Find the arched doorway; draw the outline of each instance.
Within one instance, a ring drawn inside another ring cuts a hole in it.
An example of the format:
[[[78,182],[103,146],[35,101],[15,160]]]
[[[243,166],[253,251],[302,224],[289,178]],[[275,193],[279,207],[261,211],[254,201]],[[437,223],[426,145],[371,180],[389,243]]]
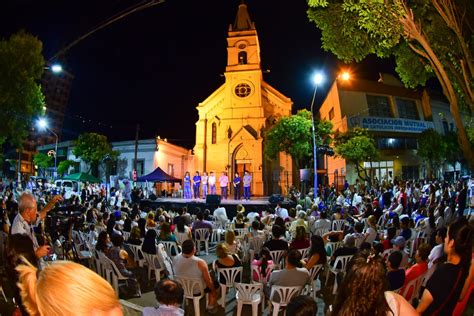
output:
[[[247,171],[251,174],[253,180],[253,169],[251,156],[243,144],[243,142],[237,146],[233,152],[231,157],[232,161],[231,167],[232,173],[230,179],[234,180],[235,175],[236,171],[243,179],[244,172]],[[243,184],[240,187],[241,193],[240,191],[240,196],[243,196]],[[231,192],[234,192],[233,184],[231,187],[232,188]],[[253,188],[253,183],[252,186]]]

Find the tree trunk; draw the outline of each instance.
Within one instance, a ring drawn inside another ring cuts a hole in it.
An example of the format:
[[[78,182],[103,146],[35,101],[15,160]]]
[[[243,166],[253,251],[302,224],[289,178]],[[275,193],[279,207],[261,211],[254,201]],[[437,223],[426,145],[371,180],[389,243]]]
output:
[[[468,162],[471,169],[474,169],[474,153],[466,133],[461,117],[459,109],[458,100],[455,90],[444,67],[434,51],[432,49],[428,40],[419,28],[419,26],[415,23],[413,14],[407,10],[406,15],[399,20],[405,28],[406,36],[420,44],[424,51],[417,50],[413,45],[409,45],[415,52],[428,59],[434,70],[443,88],[443,91],[450,104],[450,110],[458,130],[459,144],[465,158]]]

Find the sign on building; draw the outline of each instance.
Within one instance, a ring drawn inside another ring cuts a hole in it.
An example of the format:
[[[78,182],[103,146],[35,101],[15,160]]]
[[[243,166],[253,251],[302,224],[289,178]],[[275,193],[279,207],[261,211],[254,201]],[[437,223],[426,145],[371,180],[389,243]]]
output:
[[[433,122],[416,120],[395,118],[379,117],[367,117],[356,116],[349,118],[349,124],[351,128],[358,126],[372,131],[393,132],[399,132],[420,133],[427,129],[434,128]]]

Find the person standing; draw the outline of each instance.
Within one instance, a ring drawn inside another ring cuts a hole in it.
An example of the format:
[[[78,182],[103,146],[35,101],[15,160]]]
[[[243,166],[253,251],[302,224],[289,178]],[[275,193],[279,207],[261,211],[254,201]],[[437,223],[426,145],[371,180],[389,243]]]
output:
[[[202,196],[205,200],[208,193],[208,177],[209,179],[207,172],[203,172],[203,174],[201,178],[202,186]]]
[[[211,194],[215,195],[216,193],[216,179],[215,175],[213,171],[211,171],[209,176],[208,181],[210,191],[210,195]]]
[[[200,193],[201,177],[199,173],[199,171],[196,171],[195,175],[193,178],[193,184],[194,198],[200,198]]]
[[[240,200],[240,196],[241,192],[240,193],[241,184],[241,180],[240,176],[238,172],[236,172],[234,178],[233,182],[234,190],[234,200]]]
[[[190,174],[188,171],[185,173],[184,182],[184,198],[186,199],[190,199],[192,198],[191,185],[191,181]]]
[[[243,179],[244,195],[244,199],[249,200],[251,195],[250,192],[250,188],[252,180],[252,177],[248,171],[246,171],[245,170]]]
[[[219,179],[219,181],[221,193],[222,198],[227,199],[228,183],[228,177],[226,173],[227,172],[222,172],[222,174]]]
[[[19,197],[18,208],[19,212],[14,219],[11,228],[11,234],[26,234],[33,242],[33,247],[37,258],[41,258],[47,255],[51,248],[51,247],[47,245],[39,246],[34,230],[46,216],[47,213],[54,207],[56,203],[62,200],[62,196],[58,195],[54,196],[42,210],[38,215],[37,203],[33,194],[25,192]]]

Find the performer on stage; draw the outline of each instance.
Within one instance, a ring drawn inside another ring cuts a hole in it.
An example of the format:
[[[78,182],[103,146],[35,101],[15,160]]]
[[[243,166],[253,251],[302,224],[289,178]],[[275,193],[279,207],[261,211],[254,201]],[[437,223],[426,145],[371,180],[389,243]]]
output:
[[[216,179],[215,175],[213,171],[211,171],[208,180],[209,187],[210,189],[210,194],[216,194]]]
[[[190,174],[188,171],[185,173],[184,182],[184,198],[186,199],[190,199],[192,198],[191,185],[191,181]]]
[[[240,200],[241,179],[238,172],[236,172],[234,178],[233,182],[234,190],[234,200]]]
[[[193,178],[193,184],[194,198],[200,198],[200,193],[201,177],[198,170],[196,173],[194,177]]]
[[[203,174],[201,178],[202,186],[202,195],[205,200],[208,192],[208,177],[209,179],[207,172],[203,172]]]
[[[244,195],[244,199],[249,200],[251,195],[250,192],[250,188],[252,180],[252,177],[248,171],[246,171],[245,170],[243,179]]]
[[[219,179],[221,194],[221,195],[223,199],[227,199],[228,183],[228,177],[226,173],[227,172],[222,172],[222,174]]]

